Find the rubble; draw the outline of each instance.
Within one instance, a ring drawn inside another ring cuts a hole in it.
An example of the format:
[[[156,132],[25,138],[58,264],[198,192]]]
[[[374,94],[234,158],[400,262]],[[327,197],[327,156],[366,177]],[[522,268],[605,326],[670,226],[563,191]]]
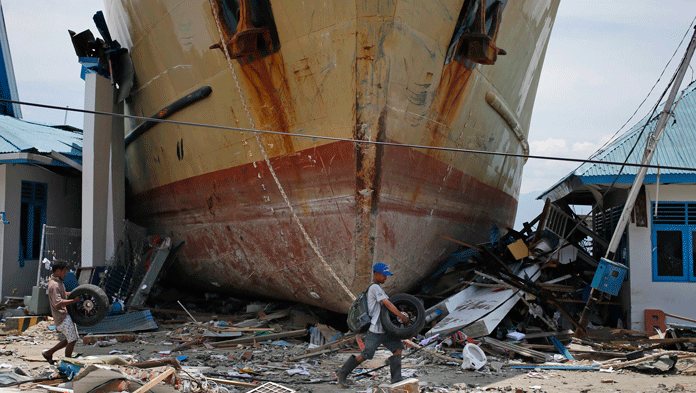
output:
[[[583,238],[602,238],[585,227],[567,211],[547,203],[544,213],[522,231],[492,228],[490,243],[471,245],[450,239],[463,247],[415,293],[426,304],[427,325],[420,334],[405,342],[402,374],[410,382],[399,388],[388,385],[388,371],[383,369],[389,351],[380,351],[351,375],[360,391],[389,393],[404,390],[426,392],[473,392],[490,391],[564,391],[556,385],[552,390],[548,384],[565,378],[560,373],[605,373],[613,378],[588,378],[586,383],[628,383],[623,376],[657,373],[676,377],[673,387],[688,386],[683,378],[696,374],[696,326],[664,324],[659,310],[645,310],[656,316],[654,331],[635,331],[623,329],[621,303],[606,293],[600,296],[586,326],[580,323],[598,265],[583,245]],[[310,392],[314,388],[337,389],[334,372],[348,357],[361,351],[363,335],[348,331],[344,315],[293,303],[230,298],[214,293],[191,293],[167,290],[157,276],[138,266],[125,266],[122,256],[118,263],[91,280],[102,280],[119,305],[125,305],[81,336],[76,352],[84,354],[76,359],[61,359],[59,367],[46,365],[39,352],[57,337],[51,320],[39,321],[22,332],[5,329],[3,339],[6,349],[0,352],[0,360],[26,375],[17,387],[43,389],[63,383],[66,390],[87,391],[99,384],[124,391],[144,389],[165,392]],[[129,281],[151,285],[147,293],[126,282],[114,289],[118,271],[140,272]],[[166,271],[165,252],[160,253],[158,268]],[[167,240],[162,238],[152,247],[167,248]],[[128,294],[139,293],[137,302],[130,301]],[[584,391],[576,383],[570,391]],[[565,226],[557,225],[560,216]]]

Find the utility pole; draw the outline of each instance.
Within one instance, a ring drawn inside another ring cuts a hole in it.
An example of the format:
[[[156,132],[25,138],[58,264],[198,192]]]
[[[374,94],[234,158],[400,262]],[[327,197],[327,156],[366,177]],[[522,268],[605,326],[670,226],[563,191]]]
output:
[[[672,114],[672,107],[676,96],[680,88],[684,76],[692,58],[696,45],[696,30],[695,30],[685,54],[679,67],[671,90],[660,116],[654,132],[648,136],[641,164],[630,190],[622,212],[606,252],[605,259],[610,260],[614,258],[639,192],[641,186],[644,180],[648,169],[646,165],[650,164],[658,143],[666,126],[667,122]],[[596,288],[592,288],[590,295],[579,322],[583,328],[587,326],[587,319],[589,312],[596,301],[598,296]]]

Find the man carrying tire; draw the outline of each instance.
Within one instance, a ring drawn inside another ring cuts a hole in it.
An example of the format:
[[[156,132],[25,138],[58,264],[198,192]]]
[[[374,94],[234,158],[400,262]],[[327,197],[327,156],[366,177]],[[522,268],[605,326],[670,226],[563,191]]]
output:
[[[394,354],[386,360],[390,367],[391,383],[401,382],[401,355],[404,348],[402,341],[391,334],[385,332],[380,319],[380,313],[382,304],[391,312],[397,316],[404,324],[409,322],[409,316],[400,312],[394,304],[389,301],[388,297],[380,285],[386,281],[387,277],[392,275],[385,263],[377,263],[373,268],[373,282],[368,289],[367,294],[368,313],[371,319],[370,327],[364,339],[365,348],[357,357],[352,355],[336,373],[339,386],[346,389],[353,384],[347,380],[347,376],[362,362],[373,357],[376,350],[381,343]]]
[[[60,339],[59,343],[47,350],[42,351],[42,355],[49,364],[54,364],[53,355],[55,352],[65,347],[65,356],[69,358],[72,356],[72,352],[79,337],[75,325],[69,315],[66,306],[71,304],[78,303],[81,299],[80,295],[72,299],[68,299],[69,293],[66,292],[63,282],[68,272],[68,264],[63,261],[55,261],[51,264],[53,273],[49,280],[47,292],[52,315],[56,329],[59,333]]]

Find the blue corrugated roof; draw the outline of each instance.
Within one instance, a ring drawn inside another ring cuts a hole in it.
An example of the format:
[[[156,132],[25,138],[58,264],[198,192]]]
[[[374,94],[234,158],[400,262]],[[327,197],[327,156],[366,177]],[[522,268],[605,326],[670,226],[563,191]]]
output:
[[[82,157],[82,134],[78,132],[69,131],[35,123],[17,119],[9,116],[0,116],[0,154],[7,153],[32,152],[49,154],[52,150],[68,156],[75,157]]]
[[[656,165],[689,168],[696,168],[696,81],[684,89],[674,111],[674,116],[668,120],[666,128],[659,142],[651,164]],[[589,159],[594,161],[623,162],[628,155],[628,163],[639,164],[644,154],[647,138],[655,129],[663,104],[652,118],[645,118],[621,136],[593,155]],[[560,185],[564,184],[573,179],[578,178],[584,183],[606,184],[612,182],[621,171],[618,183],[632,183],[634,178],[638,171],[639,167],[625,167],[621,170],[621,166],[595,163],[584,163],[542,194],[540,198],[550,193]],[[692,171],[669,169],[660,169],[661,182],[665,182],[667,177],[671,183],[692,182],[696,179],[696,172]],[[645,183],[654,183],[657,175],[657,169],[650,168],[647,172]]]

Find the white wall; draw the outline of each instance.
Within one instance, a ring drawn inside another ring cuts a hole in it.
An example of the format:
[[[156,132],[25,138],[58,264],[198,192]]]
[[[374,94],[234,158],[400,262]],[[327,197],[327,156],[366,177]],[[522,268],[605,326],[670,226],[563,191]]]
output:
[[[11,223],[2,226],[0,262],[0,295],[5,296],[22,296],[31,295],[31,289],[36,283],[38,260],[26,260],[24,266],[20,268],[18,260],[19,253],[21,198],[21,181],[29,181],[47,183],[47,195],[46,224],[52,226],[79,228],[81,223],[81,178],[67,178],[56,174],[42,167],[20,164],[2,164],[0,168],[0,191],[5,191],[0,194],[0,209],[6,212],[6,220]],[[15,287],[18,291],[13,295]]]
[[[631,304],[630,311],[630,329],[635,330],[644,330],[644,309],[658,309],[664,312],[689,318],[696,318],[696,302],[693,298],[696,282],[652,282],[651,222],[651,203],[656,200],[656,185],[646,185],[646,205],[648,221],[648,227],[638,227],[633,223],[629,223],[629,271]],[[663,185],[659,185],[659,201],[670,202],[685,202],[696,201],[696,194],[694,190],[694,185]],[[666,322],[683,323],[689,323],[678,319],[667,317]]]

